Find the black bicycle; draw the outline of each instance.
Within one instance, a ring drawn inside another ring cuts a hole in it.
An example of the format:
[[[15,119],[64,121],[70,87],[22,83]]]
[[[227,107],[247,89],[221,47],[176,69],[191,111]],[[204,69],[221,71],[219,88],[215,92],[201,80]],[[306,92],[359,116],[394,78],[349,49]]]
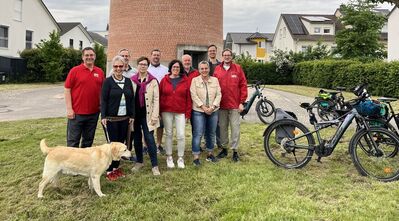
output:
[[[327,91],[323,89],[320,90],[317,96],[311,105],[312,107],[317,109],[317,113],[320,118],[325,121],[336,119],[340,116],[339,115],[336,110],[340,110],[345,107],[344,102],[344,98],[342,92],[346,90],[346,88],[344,87],[337,87],[336,90],[338,91]]]
[[[308,103],[302,103],[300,106],[308,111],[310,123],[314,126],[314,131],[310,131],[307,127],[298,121],[291,119],[284,119],[278,120],[269,125],[264,132],[264,149],[269,159],[276,165],[286,168],[302,168],[311,160],[313,153],[316,153],[318,162],[324,157],[330,156],[341,138],[354,119],[359,129],[353,136],[349,144],[349,152],[352,160],[356,168],[361,175],[373,177],[381,181],[393,181],[399,179],[399,139],[395,134],[385,128],[377,127],[370,127],[365,118],[358,113],[356,108],[351,108],[350,110],[338,111],[340,115],[338,119],[322,122],[318,122],[313,111],[313,107]],[[358,105],[360,101],[366,100],[368,96],[361,87],[355,93],[359,97],[344,103],[348,106],[354,106]],[[331,139],[323,139],[319,131],[332,126],[338,126],[335,133]],[[317,136],[317,140],[314,139],[314,132]]]
[[[263,95],[262,92],[265,86],[261,86],[261,81],[256,81],[254,85],[250,86],[256,89],[255,90],[248,101],[244,103],[244,110],[240,113],[243,119],[247,113],[248,113],[256,98],[258,98],[258,102],[256,104],[255,109],[258,117],[264,124],[268,124],[274,120],[275,107],[274,104]]]

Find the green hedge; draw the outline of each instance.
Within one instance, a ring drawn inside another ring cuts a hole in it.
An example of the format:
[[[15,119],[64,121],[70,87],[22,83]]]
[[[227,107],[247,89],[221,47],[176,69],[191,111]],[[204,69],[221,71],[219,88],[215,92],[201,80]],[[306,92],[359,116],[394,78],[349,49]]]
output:
[[[361,83],[369,83],[369,92],[375,96],[382,96],[399,97],[399,62],[391,62],[377,61],[366,63],[354,60],[322,60],[318,61],[311,61],[301,62],[295,65],[292,78],[294,84],[331,89],[341,86],[351,88]]]
[[[264,63],[250,62],[246,62],[244,63],[240,63],[246,75],[248,83],[249,82],[253,82],[261,79],[264,84],[277,85],[282,85],[291,84],[292,82],[292,77],[290,73],[286,74],[284,74],[276,72],[276,65],[273,63]]]

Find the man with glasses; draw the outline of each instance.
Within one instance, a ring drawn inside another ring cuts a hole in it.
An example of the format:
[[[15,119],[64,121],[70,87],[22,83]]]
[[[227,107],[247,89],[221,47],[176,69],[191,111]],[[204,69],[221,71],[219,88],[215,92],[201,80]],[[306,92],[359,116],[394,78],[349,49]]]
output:
[[[72,147],[84,147],[91,147],[93,142],[100,109],[100,98],[102,85],[105,79],[103,71],[94,65],[95,59],[96,58],[94,49],[90,47],[87,47],[82,50],[82,56],[83,64],[73,67],[70,71],[65,82],[65,88],[64,93],[67,111],[67,116],[68,120],[67,127],[67,146]],[[79,143],[82,138],[81,144]]]
[[[168,72],[168,68],[160,63],[161,55],[161,51],[158,49],[153,49],[151,53],[150,60],[150,65],[148,68],[148,72],[151,73],[157,80],[159,84],[161,81]],[[162,146],[163,128],[164,128],[162,120],[160,122],[160,126],[161,127],[157,128],[156,135],[157,133],[157,138],[156,143],[157,141],[158,152],[160,152],[164,156],[166,152]]]
[[[227,147],[229,143],[228,130],[229,124],[231,127],[231,148],[233,151],[233,155],[232,159],[235,163],[239,161],[238,150],[240,135],[240,113],[245,109],[243,104],[247,98],[247,81],[243,70],[240,65],[236,64],[232,61],[232,51],[229,49],[224,49],[222,53],[223,58],[223,62],[214,69],[214,77],[218,78],[221,89],[222,98],[220,103],[219,118],[218,124],[220,129],[220,142],[222,149],[217,158],[221,159],[228,155]]]
[[[124,71],[123,76],[129,79],[136,73],[137,73],[137,70],[134,68],[130,66],[129,62],[131,55],[129,50],[125,48],[124,48],[120,50],[118,55],[124,58],[125,60],[125,67]]]

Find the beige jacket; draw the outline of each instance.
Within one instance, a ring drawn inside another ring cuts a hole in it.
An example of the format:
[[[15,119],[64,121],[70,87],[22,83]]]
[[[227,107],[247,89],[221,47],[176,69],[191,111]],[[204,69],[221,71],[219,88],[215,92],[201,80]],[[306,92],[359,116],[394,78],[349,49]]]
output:
[[[206,88],[201,76],[196,76],[198,77],[193,78],[191,84],[190,91],[192,99],[192,109],[199,112],[205,112],[199,107],[206,104]],[[216,107],[214,111],[217,111],[219,108],[222,95],[221,94],[221,90],[218,79],[214,77],[210,76],[207,82],[208,87],[209,107],[214,106]]]
[[[159,90],[158,83],[156,79],[153,79],[147,86],[145,96],[145,101],[147,113],[146,116],[147,121],[147,125],[149,129],[149,131],[152,131],[160,126],[159,115]],[[137,87],[136,83],[132,81],[133,89],[134,92],[136,92]],[[151,121],[152,120],[157,123],[153,124],[152,126]]]

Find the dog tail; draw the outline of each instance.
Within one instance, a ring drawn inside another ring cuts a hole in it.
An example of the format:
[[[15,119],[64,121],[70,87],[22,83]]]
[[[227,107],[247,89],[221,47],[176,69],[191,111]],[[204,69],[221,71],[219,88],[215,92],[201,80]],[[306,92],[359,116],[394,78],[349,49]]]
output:
[[[46,145],[45,140],[46,139],[42,139],[40,143],[40,148],[44,155],[47,155],[50,151],[51,149]]]

